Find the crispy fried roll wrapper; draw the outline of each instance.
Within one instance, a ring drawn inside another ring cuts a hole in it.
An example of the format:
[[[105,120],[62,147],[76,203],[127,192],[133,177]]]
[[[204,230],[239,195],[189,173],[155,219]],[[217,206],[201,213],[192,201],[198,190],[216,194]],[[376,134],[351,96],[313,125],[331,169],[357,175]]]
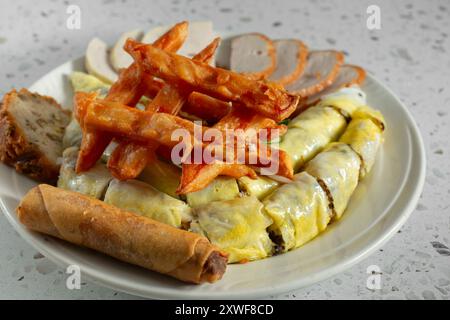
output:
[[[226,268],[227,256],[205,238],[196,234],[180,230],[144,217],[125,211],[80,194],[55,188],[48,185],[39,185],[31,190],[24,198],[17,209],[18,218],[27,228],[65,240],[74,244],[84,246],[99,251],[123,261],[143,267],[187,282],[194,283],[214,282],[222,278]]]
[[[108,167],[115,178],[122,180],[134,179],[142,172],[152,158],[156,149],[158,144],[155,142],[149,143],[148,146],[134,142],[122,141],[112,154],[108,162]],[[178,114],[188,95],[179,88],[166,84],[158,93],[154,99],[147,105],[146,110],[157,112],[162,112],[174,115]],[[216,38],[205,48],[196,55],[193,59],[208,63],[213,57],[221,38]]]
[[[175,25],[165,33],[155,41],[154,40],[153,45],[159,48],[163,48],[163,49],[168,51],[175,52],[179,50],[183,45],[188,35],[188,28],[189,24],[186,20]]]
[[[183,164],[180,184],[177,190],[177,194],[184,194],[199,191],[205,188],[216,178],[221,175],[231,176],[229,177],[239,178],[244,176],[248,176],[255,179],[257,176],[254,170],[248,166],[243,164],[217,162],[212,164]]]
[[[175,146],[179,142],[172,139],[172,134],[174,130],[181,129],[189,133],[189,138],[191,138],[191,146],[195,145],[194,128],[198,125],[182,118],[164,113],[155,113],[142,111],[120,104],[103,100],[96,100],[87,107],[82,121],[86,126],[95,128],[100,131],[109,132],[115,136],[124,137],[145,143],[149,140],[154,140],[164,145],[171,146]],[[202,131],[201,125],[197,130]]]
[[[136,60],[131,66],[121,72],[120,76],[117,82],[113,84],[105,100],[122,103],[127,105],[134,106],[148,89],[146,88],[153,88],[157,83],[143,73],[140,61]],[[109,145],[112,140],[112,136],[108,135],[103,132],[96,131],[91,128],[83,130],[83,138],[78,158],[76,172],[80,173],[87,170],[93,166],[101,156],[105,148]],[[176,25],[154,42],[154,46],[158,48],[171,51],[176,51],[182,46],[187,36],[188,22],[183,22]],[[77,106],[78,101],[75,96],[74,105]]]
[[[238,178],[246,176],[256,179],[256,174],[253,169],[236,161],[236,163],[190,164],[183,164],[183,168],[180,186],[177,191],[180,195],[201,190],[212,182],[218,175],[226,175]],[[261,115],[249,112],[245,112],[245,108],[236,108],[218,122],[213,128],[223,130],[235,130],[239,129],[243,130],[243,134],[246,135],[248,130],[252,129],[258,132],[262,129],[266,129],[270,132],[273,129],[277,129],[283,133],[286,131],[286,127],[278,124],[274,121]],[[278,163],[278,174],[289,178],[293,178],[293,167],[290,158],[281,150],[279,150]],[[267,147],[265,156],[261,151],[261,147],[266,149],[267,145],[258,143],[255,150],[256,154],[255,158],[259,161],[256,165],[263,163],[267,164],[271,157],[271,149]],[[244,154],[249,155],[249,147],[245,146],[247,150]],[[250,160],[246,159],[247,164]],[[238,155],[236,151],[235,157]]]
[[[116,179],[123,180],[134,179],[139,175],[153,157],[155,151],[158,145],[155,141],[144,144],[136,142],[122,141],[113,152],[108,162],[108,168]],[[156,112],[162,112],[170,114],[177,114],[185,100],[183,94],[174,88],[166,84],[151,102],[147,105],[146,110]]]
[[[266,83],[259,81],[254,81],[249,79],[242,75],[226,70],[212,67],[204,63],[200,62],[156,48],[155,46],[142,44],[129,38],[126,44],[127,51],[137,60],[142,58],[144,70],[149,73],[168,82],[187,87],[192,91],[197,91],[223,100],[230,101],[240,102],[245,106],[253,110],[277,121],[281,121],[294,112],[299,101],[299,97],[288,93],[275,84]]]
[[[214,123],[218,121],[231,111],[231,104],[227,102],[217,99],[201,93],[196,92],[192,92],[189,96],[187,101],[183,107],[182,111],[200,118],[208,122]]]

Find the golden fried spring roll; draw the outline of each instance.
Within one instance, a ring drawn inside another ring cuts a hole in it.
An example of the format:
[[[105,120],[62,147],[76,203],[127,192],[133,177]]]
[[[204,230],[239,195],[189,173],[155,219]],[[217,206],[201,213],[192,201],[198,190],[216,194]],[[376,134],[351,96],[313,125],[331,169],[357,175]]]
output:
[[[31,190],[23,199],[17,209],[18,218],[28,228],[80,245],[99,251],[123,261],[133,264],[191,283],[215,282],[221,278],[225,272],[227,261],[227,255],[211,244],[206,238],[196,234],[178,229],[106,204],[98,200],[76,193],[59,189],[48,185],[39,185]]]

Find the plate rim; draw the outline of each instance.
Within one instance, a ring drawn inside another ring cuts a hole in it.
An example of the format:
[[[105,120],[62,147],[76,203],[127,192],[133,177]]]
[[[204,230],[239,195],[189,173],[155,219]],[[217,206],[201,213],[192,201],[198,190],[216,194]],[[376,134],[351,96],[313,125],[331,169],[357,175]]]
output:
[[[276,285],[272,287],[267,287],[229,292],[223,291],[215,292],[187,291],[158,286],[141,285],[135,282],[132,287],[126,284],[127,280],[117,279],[67,255],[50,249],[43,243],[36,242],[33,237],[33,232],[28,230],[18,223],[11,215],[2,197],[0,197],[0,208],[9,222],[24,240],[54,263],[65,269],[68,265],[75,264],[79,265],[83,276],[90,281],[115,290],[138,296],[156,299],[181,299],[185,298],[196,299],[235,299],[258,298],[289,292],[327,279],[347,269],[363,260],[392,238],[408,219],[414,210],[422,192],[426,175],[426,154],[423,139],[419,129],[412,115],[404,104],[394,93],[391,89],[371,74],[367,74],[367,77],[392,97],[403,112],[411,133],[412,149],[412,162],[419,168],[419,172],[415,172],[410,168],[405,181],[410,180],[415,173],[416,184],[411,192],[395,200],[393,204],[401,203],[401,213],[397,215],[387,230],[376,236],[374,240],[356,252],[345,258],[340,262],[315,274],[309,278]],[[70,63],[78,63],[85,57],[81,57],[66,62],[48,72],[30,86],[30,91],[48,75],[54,73],[58,69]]]

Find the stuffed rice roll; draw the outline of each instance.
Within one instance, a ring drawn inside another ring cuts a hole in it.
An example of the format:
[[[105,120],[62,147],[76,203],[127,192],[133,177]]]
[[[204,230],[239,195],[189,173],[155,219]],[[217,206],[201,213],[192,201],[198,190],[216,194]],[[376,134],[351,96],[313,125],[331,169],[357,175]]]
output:
[[[331,201],[333,208],[333,216],[337,218],[341,217],[353,192],[358,184],[361,162],[360,158],[351,147],[346,144],[339,142],[329,144],[325,150],[320,153],[306,165],[305,170],[306,172],[316,178],[327,193]]]
[[[96,92],[102,97],[106,96],[110,88],[110,85],[102,81],[96,77],[92,75],[87,74],[83,72],[76,71],[71,73],[69,77],[72,87],[74,92]]]
[[[360,176],[361,179],[365,177],[370,171],[375,161],[377,153],[383,141],[384,120],[381,114],[377,114],[366,107],[357,110],[354,114],[352,120],[344,133],[340,139],[340,141],[349,145],[360,157],[362,161]]]
[[[178,228],[187,226],[191,220],[191,209],[187,204],[182,201],[157,190],[150,185],[137,180],[121,181],[114,179],[110,184],[105,195],[104,202],[113,205],[117,207],[152,219]]]
[[[57,184],[59,188],[76,192],[98,199],[102,199],[108,186],[108,185],[113,178],[104,164],[98,163],[90,169],[80,174],[76,173],[75,169],[79,150],[75,147],[67,148],[63,153],[63,159],[60,171],[60,175]]]
[[[329,106],[334,108],[338,110],[347,118],[351,118],[356,110],[362,106],[366,106],[366,95],[359,87],[355,86],[351,87],[342,88],[330,94],[323,96],[317,106]]]
[[[65,130],[62,142],[63,148],[66,149],[72,147],[80,147],[81,145],[82,137],[82,133],[81,128],[77,120],[73,117],[72,118]]]
[[[333,141],[337,140],[344,130],[346,126],[346,118],[333,108],[324,106],[318,107],[311,107],[292,120],[288,125],[288,129],[285,135],[281,138],[280,149],[285,151],[291,158],[296,173],[305,163],[311,159],[318,153],[328,144]]]
[[[263,200],[264,209],[267,214],[274,222],[269,228],[273,239],[279,246],[280,251],[287,251],[291,249],[299,247],[315,237],[327,227],[332,215],[332,211],[329,205],[329,201],[325,192],[314,177],[305,172],[296,175],[291,183],[285,184],[278,188]]]
[[[243,262],[265,258],[272,253],[273,245],[266,230],[268,226],[272,224],[272,220],[263,212],[263,204],[255,197],[244,197],[226,201],[216,201],[194,209],[195,220],[191,224],[191,231],[199,233],[205,236],[214,244],[229,254],[229,262]]]
[[[266,176],[258,176],[257,179],[253,179],[246,176],[237,179],[240,190],[245,194],[249,196],[254,196],[261,200],[280,185],[280,183]]]
[[[151,162],[142,172],[138,178],[140,180],[149,184],[158,190],[167,194],[175,198],[180,198],[176,191],[180,182],[181,173],[181,169],[175,165],[155,158]]]
[[[201,190],[194,192],[186,194],[186,201],[191,207],[195,207],[206,204],[210,202],[215,201],[230,200],[239,197],[240,193],[236,180],[233,178],[223,176],[219,176],[211,182],[208,186]]]

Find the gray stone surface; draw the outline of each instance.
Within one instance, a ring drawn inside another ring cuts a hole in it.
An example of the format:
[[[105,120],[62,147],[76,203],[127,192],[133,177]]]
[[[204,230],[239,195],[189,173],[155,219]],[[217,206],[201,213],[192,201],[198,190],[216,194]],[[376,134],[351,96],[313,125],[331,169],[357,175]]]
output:
[[[450,114],[450,3],[446,1],[341,1],[338,7],[334,1],[142,1],[122,0],[84,1],[80,0],[58,1],[47,0],[37,1],[16,0],[2,2],[0,13],[0,95],[14,88],[26,87],[43,75],[64,62],[82,55],[89,40],[96,35],[111,43],[124,31],[139,27],[145,29],[160,23],[168,24],[183,20],[212,19],[217,29],[235,32],[259,31],[273,37],[299,37],[313,48],[335,48],[345,50],[349,62],[363,66],[389,86],[409,108],[420,127],[426,146],[428,161],[427,177],[423,194],[416,209],[402,230],[380,250],[354,267],[332,278],[312,286],[271,298],[280,299],[449,299],[450,293],[450,244],[450,164],[449,160]],[[137,298],[84,282],[80,290],[67,290],[65,286],[66,276],[63,271],[38,253],[17,235],[3,216],[0,220],[0,298],[51,299],[132,299]],[[67,30],[66,25],[68,4],[78,4],[83,12],[81,30]],[[366,288],[367,267],[376,264],[382,269],[382,289],[373,291]],[[381,9],[381,30],[370,31],[366,28],[367,6],[376,3]]]

